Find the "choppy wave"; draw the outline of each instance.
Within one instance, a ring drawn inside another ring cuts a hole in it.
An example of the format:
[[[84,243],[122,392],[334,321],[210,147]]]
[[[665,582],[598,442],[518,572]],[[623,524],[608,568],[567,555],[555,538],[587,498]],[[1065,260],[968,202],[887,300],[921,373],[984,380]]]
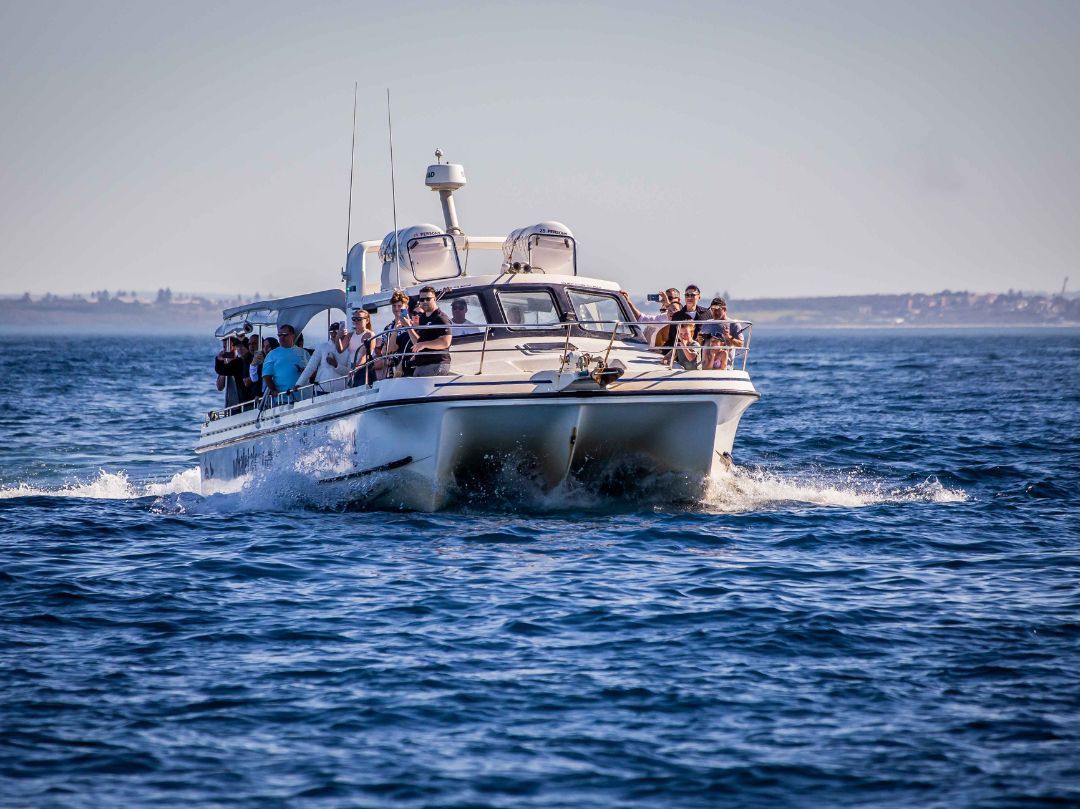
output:
[[[734,447],[742,466],[684,497],[686,482],[623,464],[549,492],[511,463],[444,514],[399,513],[364,500],[395,477],[319,484],[337,458],[302,445],[282,448],[296,468],[257,475],[237,491],[203,496],[189,451],[199,430],[193,415],[214,406],[210,341],[93,340],[21,341],[0,354],[0,366],[40,396],[1,396],[0,501],[0,614],[5,635],[0,773],[7,805],[289,804],[318,798],[341,805],[713,806],[721,794],[733,805],[1080,805],[1074,762],[1078,750],[1076,572],[1080,567],[1080,454],[1076,379],[1080,336],[1020,336],[1006,375],[985,372],[1002,366],[1001,340],[913,333],[903,338],[848,334],[837,340],[755,337],[754,379],[765,394],[741,422]],[[68,371],[104,381],[58,424],[57,357]]]
[[[54,487],[42,486],[21,482],[14,486],[0,487],[0,500],[34,496],[107,500],[128,500],[182,493],[198,493],[200,488],[200,475],[198,467],[173,474],[169,481],[133,483],[126,471],[113,472],[99,470],[97,476],[87,482],[73,482]]]
[[[856,471],[824,472],[779,472],[766,469],[734,467],[730,472],[710,481],[701,499],[685,499],[686,481],[681,476],[645,475],[615,496],[582,481],[572,481],[548,492],[530,477],[508,467],[483,490],[461,495],[454,501],[456,507],[498,511],[523,508],[540,512],[600,509],[619,506],[690,508],[716,513],[739,513],[808,507],[858,508],[889,503],[957,503],[970,499],[963,489],[945,487],[933,475],[917,485],[899,485]],[[133,482],[126,471],[100,471],[92,480],[49,487],[21,483],[0,489],[0,499],[38,496],[106,500],[130,500],[156,496],[155,510],[166,512],[201,511],[282,511],[291,509],[332,510],[388,505],[377,497],[392,479],[389,475],[332,486],[321,485],[312,475],[294,471],[275,471],[252,478],[239,491],[201,496],[198,467],[176,473],[166,482]]]
[[[782,473],[759,468],[744,468],[734,467],[732,471],[711,481],[702,504],[706,510],[724,513],[750,512],[795,506],[816,506],[857,508],[889,503],[953,503],[968,501],[969,495],[961,489],[947,488],[933,475],[913,487],[898,485],[858,472],[842,472]]]

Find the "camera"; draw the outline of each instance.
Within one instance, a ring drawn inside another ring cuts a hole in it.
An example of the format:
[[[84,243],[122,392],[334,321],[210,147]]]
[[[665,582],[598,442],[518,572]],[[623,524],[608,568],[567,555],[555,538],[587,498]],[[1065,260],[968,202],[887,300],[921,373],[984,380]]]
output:
[[[661,302],[661,295],[658,293],[647,294],[647,300],[651,302]]]

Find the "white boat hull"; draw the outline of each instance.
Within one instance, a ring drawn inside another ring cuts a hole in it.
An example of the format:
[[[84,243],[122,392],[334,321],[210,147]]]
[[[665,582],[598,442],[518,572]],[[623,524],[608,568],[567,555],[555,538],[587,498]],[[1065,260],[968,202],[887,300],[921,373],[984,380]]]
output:
[[[386,380],[372,389],[352,389],[279,409],[290,411],[256,423],[254,411],[231,417],[232,427],[211,421],[199,446],[204,493],[233,490],[262,476],[295,474],[317,481],[329,500],[426,511],[441,509],[458,497],[501,496],[496,482],[510,476],[549,491],[572,481],[599,488],[617,488],[626,475],[667,475],[665,496],[679,495],[697,497],[710,476],[727,467],[740,415],[758,395],[744,373],[733,372],[718,380],[715,374],[687,374],[661,379],[640,378],[604,389],[587,380],[584,386],[567,378],[475,380],[470,378]]]

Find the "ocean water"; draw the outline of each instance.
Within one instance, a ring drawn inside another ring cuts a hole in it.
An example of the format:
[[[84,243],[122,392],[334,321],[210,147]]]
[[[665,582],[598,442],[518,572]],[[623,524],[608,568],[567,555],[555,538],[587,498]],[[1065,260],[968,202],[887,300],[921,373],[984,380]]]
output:
[[[1069,330],[769,333],[755,333],[750,369],[763,398],[745,414],[735,446],[736,470],[697,504],[667,503],[661,495],[602,498],[583,488],[546,495],[510,480],[496,498],[433,515],[327,508],[298,480],[273,480],[236,495],[200,497],[193,446],[203,412],[215,406],[211,341],[184,337],[0,340],[0,590],[0,801],[5,807],[178,805],[303,806],[1047,806],[1080,804],[1080,334]]]

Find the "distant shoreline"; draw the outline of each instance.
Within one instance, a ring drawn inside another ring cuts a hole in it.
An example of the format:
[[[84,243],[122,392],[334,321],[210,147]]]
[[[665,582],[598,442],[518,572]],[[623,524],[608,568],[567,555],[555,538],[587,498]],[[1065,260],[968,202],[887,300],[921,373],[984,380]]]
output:
[[[750,320],[759,330],[780,331],[852,330],[915,331],[934,329],[1080,328],[1080,296],[1027,294],[1011,291],[997,295],[946,291],[930,294],[829,296],[804,298],[744,299],[729,297],[729,317]],[[246,296],[218,299],[159,290],[153,300],[134,292],[109,294],[106,290],[93,294],[89,300],[83,296],[0,297],[0,334],[35,336],[58,333],[73,334],[172,336],[191,335],[212,338],[223,309],[248,301]],[[659,304],[642,299],[634,301],[645,314],[656,311]]]

